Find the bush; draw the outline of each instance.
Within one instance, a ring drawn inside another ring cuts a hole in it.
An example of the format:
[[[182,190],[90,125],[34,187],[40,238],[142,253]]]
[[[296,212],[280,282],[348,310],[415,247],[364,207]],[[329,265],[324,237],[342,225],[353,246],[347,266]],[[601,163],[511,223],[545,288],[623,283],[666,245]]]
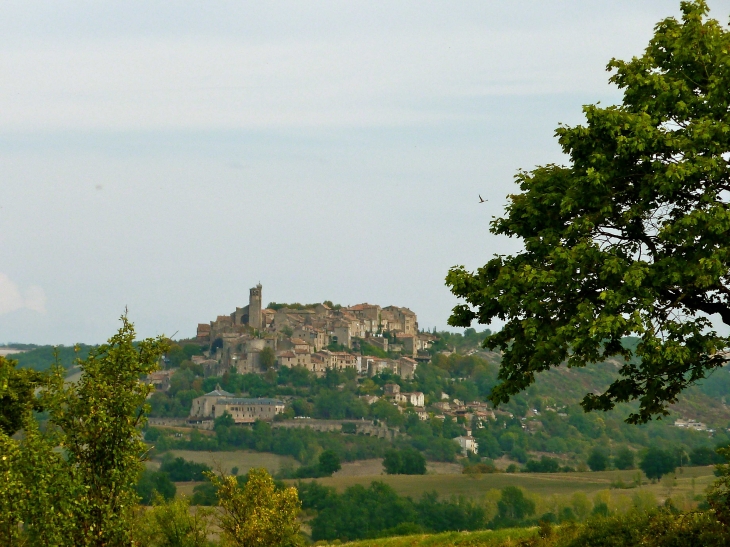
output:
[[[724,461],[722,457],[713,449],[709,447],[698,447],[690,452],[690,461],[693,466],[704,466],[718,464]]]
[[[163,458],[159,471],[169,475],[170,480],[177,482],[201,481],[205,478],[203,473],[212,469],[205,464],[188,461],[181,457],[173,458],[171,454],[166,454]]]
[[[486,474],[495,473],[499,472],[494,465],[490,464],[482,463],[478,463],[476,464],[465,466],[462,472],[464,474]]]
[[[320,454],[318,467],[323,474],[323,476],[330,476],[341,469],[340,459],[335,452],[331,450],[327,450]]]
[[[426,461],[422,454],[412,448],[407,448],[400,451],[393,449],[387,451],[383,461],[383,465],[387,474],[396,474],[421,475],[426,473]]]
[[[595,447],[591,452],[587,460],[587,463],[591,471],[603,471],[607,469],[609,464],[609,458],[605,450],[601,448]]]
[[[136,491],[140,498],[140,503],[144,505],[150,505],[155,498],[155,494],[159,494],[165,500],[170,500],[176,495],[176,487],[171,481],[167,473],[156,471],[144,470],[140,476],[139,480],[136,486]]]
[[[674,457],[667,451],[654,447],[652,447],[647,450],[642,459],[639,466],[649,479],[656,480],[660,479],[663,475],[674,472],[676,465]]]
[[[203,484],[196,485],[193,490],[193,496],[191,501],[192,505],[207,506],[213,506],[217,505],[217,501],[216,488],[211,482],[206,480]]]
[[[524,492],[519,487],[509,486],[501,490],[501,496],[497,504],[498,511],[491,524],[495,528],[502,528],[515,526],[525,519],[535,514],[535,502],[530,499],[525,497]]]
[[[555,473],[560,471],[560,466],[557,459],[544,456],[542,456],[540,461],[530,460],[526,463],[525,470],[526,472],[537,473]]]
[[[621,447],[617,452],[614,458],[614,466],[620,470],[624,470],[633,469],[635,465],[635,457],[634,452],[627,447]]]
[[[212,514],[210,510],[204,510],[199,508],[194,512],[190,512],[190,502],[184,497],[167,501],[157,497],[154,501],[154,506],[151,510],[141,512],[135,527],[134,533],[136,544],[148,547],[207,547],[211,545],[207,538],[208,532],[208,517]]]

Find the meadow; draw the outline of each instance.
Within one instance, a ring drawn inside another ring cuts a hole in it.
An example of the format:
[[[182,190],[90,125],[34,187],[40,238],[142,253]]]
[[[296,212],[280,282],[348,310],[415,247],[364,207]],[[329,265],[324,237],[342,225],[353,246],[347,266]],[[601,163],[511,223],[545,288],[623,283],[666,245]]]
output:
[[[355,484],[368,485],[373,481],[381,481],[392,487],[399,495],[410,496],[417,500],[425,492],[436,491],[441,497],[462,496],[473,499],[478,499],[491,490],[499,490],[507,486],[515,486],[544,497],[555,495],[571,495],[576,492],[583,492],[588,495],[620,485],[628,486],[632,484],[637,476],[638,470],[618,471],[557,473],[501,473],[477,475],[436,474],[418,475],[337,475],[332,477],[315,479],[323,485],[333,487],[339,492]],[[712,466],[705,467],[686,467],[677,470],[676,479],[671,477],[652,484],[643,475],[641,488],[614,488],[613,493],[630,495],[639,490],[651,492],[660,500],[672,497],[699,494],[715,479]],[[293,484],[297,481],[287,481]]]
[[[513,545],[513,541],[534,537],[537,533],[537,528],[516,528],[470,532],[448,532],[437,534],[425,534],[391,537],[343,543],[338,545],[350,547],[499,547]]]
[[[181,457],[189,461],[206,464],[214,470],[220,470],[230,474],[233,467],[238,467],[238,474],[245,474],[252,468],[264,468],[272,474],[276,473],[282,466],[298,467],[300,464],[293,457],[276,455],[276,454],[244,450],[230,451],[218,451],[214,452],[206,451],[178,450],[170,450],[169,454],[175,457]],[[159,457],[146,463],[149,468],[155,470],[160,466]]]

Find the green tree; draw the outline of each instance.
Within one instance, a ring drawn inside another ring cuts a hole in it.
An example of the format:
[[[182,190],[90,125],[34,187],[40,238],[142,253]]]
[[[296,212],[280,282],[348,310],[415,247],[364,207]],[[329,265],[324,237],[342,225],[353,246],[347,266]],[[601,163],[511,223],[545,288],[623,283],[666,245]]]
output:
[[[692,465],[697,466],[703,466],[722,463],[724,462],[724,458],[715,450],[709,447],[703,446],[695,449],[690,452],[690,460]]]
[[[624,470],[633,469],[635,465],[635,456],[633,451],[628,448],[629,447],[624,446],[619,449],[613,459],[615,467],[620,470]]]
[[[236,477],[230,476],[219,476],[210,472],[206,473],[217,490],[217,495],[222,512],[217,516],[218,524],[226,541],[232,546],[249,547],[287,547],[301,544],[298,517],[300,505],[296,488],[276,489],[272,478],[266,470],[253,468],[249,471],[245,485],[241,487]]]
[[[12,499],[12,510],[0,512],[0,544],[13,545],[20,540],[27,540],[33,545],[128,546],[138,497],[135,489],[147,448],[140,437],[146,411],[145,399],[154,388],[140,379],[155,370],[167,343],[161,339],[148,339],[136,343],[133,325],[123,315],[121,328],[107,343],[91,350],[87,359],[78,362],[83,374],[76,384],[65,382],[65,370],[58,364],[54,365],[40,394],[40,403],[48,413],[48,423],[42,436],[32,414],[33,404],[28,402],[21,419],[23,435],[20,440],[10,439],[4,431],[0,432],[1,463],[0,504]],[[17,527],[19,521],[24,522],[22,538]]]
[[[140,545],[147,547],[207,547],[211,545],[207,538],[209,529],[208,520],[213,511],[198,506],[194,512],[190,512],[190,501],[185,497],[174,499],[164,499],[158,496],[154,500],[154,507],[150,510],[144,510],[140,512],[134,531],[135,540]]]
[[[22,428],[23,418],[28,410],[40,411],[44,410],[35,394],[35,390],[44,384],[44,376],[39,372],[27,368],[17,369],[17,362],[0,356],[0,428],[6,435],[11,436]]]
[[[383,461],[383,466],[387,474],[400,474],[402,467],[402,463],[401,454],[398,450],[394,449],[386,450]]]
[[[536,373],[564,364],[580,367],[617,357],[622,363],[618,376],[602,394],[587,393],[581,403],[586,411],[612,409],[616,403],[637,400],[640,407],[626,419],[633,424],[664,414],[682,391],[728,361],[724,351],[730,340],[714,331],[709,315],[730,324],[730,208],[728,202],[730,171],[730,119],[727,115],[727,98],[730,87],[730,32],[709,17],[705,0],[681,2],[682,21],[671,17],[659,22],[644,54],[629,61],[611,60],[607,67],[614,72],[610,79],[624,94],[620,105],[604,107],[593,105],[584,107],[585,125],[560,127],[556,133],[569,161],[567,166],[548,165],[516,175],[521,192],[510,197],[505,216],[491,222],[492,233],[519,238],[525,250],[513,256],[496,256],[474,274],[459,266],[451,269],[446,279],[451,291],[466,302],[455,307],[448,323],[469,328],[474,320],[486,325],[496,318],[506,321],[501,331],[487,337],[483,345],[503,352],[498,384],[489,397],[497,405],[534,383]],[[634,350],[621,343],[627,335],[641,338]]]
[[[410,448],[407,448],[401,451],[401,458],[402,462],[401,473],[408,475],[422,475],[426,474],[426,459],[421,453],[414,449]]]
[[[136,491],[143,505],[150,505],[154,500],[156,495],[162,497],[162,499],[167,500],[174,498],[176,491],[176,487],[170,479],[170,477],[167,473],[158,471],[153,471],[145,469],[141,474],[138,482],[136,486]]]
[[[274,351],[271,347],[267,346],[259,353],[260,361],[261,365],[264,370],[268,370],[274,368],[276,361],[276,356]]]
[[[501,490],[501,496],[497,503],[497,511],[498,509],[497,519],[506,524],[512,524],[531,516],[535,513],[535,502],[525,497],[524,493],[520,488],[513,486],[508,486]]]
[[[589,467],[592,471],[603,471],[607,469],[609,464],[609,458],[605,450],[597,447],[592,450],[587,459],[587,463]]]
[[[639,465],[640,469],[644,472],[649,479],[656,480],[660,479],[663,475],[674,472],[676,465],[674,458],[670,452],[655,447],[651,447],[646,452],[642,458]]]
[[[329,476],[341,469],[341,464],[339,456],[333,450],[326,450],[320,454],[318,466],[322,473]]]

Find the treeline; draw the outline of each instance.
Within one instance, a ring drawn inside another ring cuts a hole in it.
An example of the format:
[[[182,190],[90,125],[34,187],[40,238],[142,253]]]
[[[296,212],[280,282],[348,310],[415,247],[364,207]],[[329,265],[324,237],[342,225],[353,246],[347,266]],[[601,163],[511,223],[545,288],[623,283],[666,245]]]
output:
[[[308,428],[275,428],[266,422],[258,421],[251,427],[226,425],[225,421],[219,420],[212,435],[193,430],[188,438],[176,437],[174,433],[163,429],[150,427],[145,433],[145,440],[153,445],[158,453],[174,449],[218,451],[225,450],[247,449],[292,457],[304,464],[315,463],[320,453],[331,450],[342,461],[350,461],[383,457],[386,451],[393,445],[385,439],[361,435],[345,435],[314,431]]]
[[[171,352],[170,362],[179,361],[178,371],[172,378],[170,392],[156,393],[150,399],[153,416],[187,416],[193,398],[213,390],[218,383],[227,391],[257,397],[289,396],[290,400],[283,418],[303,416],[325,419],[369,419],[397,428],[408,437],[407,444],[420,451],[430,460],[454,461],[459,450],[451,439],[471,429],[479,445],[479,458],[497,459],[506,456],[522,466],[526,466],[533,452],[560,454],[559,470],[577,470],[630,469],[636,467],[642,448],[655,446],[676,455],[678,466],[712,464],[713,447],[730,442],[726,432],[717,431],[711,439],[707,433],[672,427],[664,422],[635,426],[624,423],[619,411],[609,414],[585,414],[578,404],[562,405],[553,398],[544,398],[535,386],[500,408],[495,420],[486,420],[483,424],[460,422],[451,418],[422,421],[407,411],[403,413],[385,399],[368,406],[359,396],[369,394],[381,394],[386,383],[398,383],[403,391],[419,390],[427,394],[427,401],[441,400],[441,394],[467,401],[483,399],[496,382],[497,366],[476,356],[436,355],[432,362],[420,365],[412,382],[385,373],[372,378],[358,378],[353,371],[340,372],[332,371],[320,379],[302,368],[282,368],[264,375],[227,373],[220,377],[203,378],[201,367],[184,358],[193,348]],[[220,450],[237,445],[222,435],[217,441]],[[542,462],[536,460],[529,464],[532,471],[541,471]],[[195,441],[209,449],[211,441]],[[593,376],[604,374],[599,366]],[[341,451],[340,456],[345,460],[350,459]]]
[[[614,500],[607,491],[597,492],[592,501],[581,491],[569,497],[554,496],[543,498],[535,494],[528,494],[518,487],[509,486],[500,490],[488,490],[481,500],[472,500],[461,497],[442,499],[434,492],[425,494],[418,500],[398,495],[389,485],[373,481],[369,487],[358,485],[346,488],[340,495],[335,489],[314,482],[300,482],[297,486],[303,509],[314,515],[310,522],[313,541],[338,539],[344,541],[419,533],[433,533],[456,530],[472,530],[535,526],[541,523],[580,523],[596,517],[605,517],[629,510],[644,512],[655,511],[658,504],[654,495],[642,490],[630,497],[625,496]]]
[[[425,494],[420,501],[415,502],[410,498],[400,496],[389,486],[380,482],[374,482],[368,487],[357,485],[348,488],[340,495],[334,488],[325,487],[313,481],[297,485],[303,510],[316,511],[316,515],[310,522],[313,541],[339,539],[343,541],[416,533],[456,530],[475,530],[485,528],[488,524],[484,507],[472,501],[464,499],[439,500],[436,493]]]
[[[28,350],[21,353],[12,354],[10,357],[18,363],[18,367],[30,369],[38,371],[47,371],[57,361],[64,368],[68,369],[75,365],[77,360],[83,360],[87,358],[90,350],[96,347],[84,344],[79,344],[72,346],[52,346],[48,345],[40,346],[27,345]],[[23,345],[17,345],[18,349],[23,349]]]

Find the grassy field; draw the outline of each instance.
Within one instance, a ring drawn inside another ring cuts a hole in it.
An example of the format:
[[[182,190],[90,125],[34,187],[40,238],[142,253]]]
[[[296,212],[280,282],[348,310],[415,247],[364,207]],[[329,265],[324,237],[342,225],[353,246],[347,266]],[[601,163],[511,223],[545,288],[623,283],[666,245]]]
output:
[[[500,547],[512,545],[518,540],[535,536],[537,532],[537,528],[517,528],[492,531],[462,532],[451,532],[428,535],[414,535],[358,541],[340,544],[349,547]]]
[[[480,498],[490,490],[503,488],[507,486],[517,486],[542,496],[559,495],[569,495],[575,492],[581,491],[589,495],[593,493],[611,488],[612,484],[620,480],[627,484],[632,483],[638,471],[634,471],[623,471],[560,473],[553,474],[525,473],[512,474],[502,473],[472,476],[466,475],[423,475],[419,476],[391,475],[360,476],[354,475],[317,479],[321,484],[334,487],[340,492],[349,486],[356,484],[368,485],[374,480],[383,482],[391,486],[401,495],[406,495],[418,500],[424,492],[437,491],[441,497],[462,496],[469,498]],[[643,477],[642,489],[652,492],[661,500],[669,496],[674,497],[679,494],[701,493],[714,479],[712,466],[684,468],[682,473],[677,473],[675,481],[666,481],[650,484]],[[615,489],[617,493],[633,494],[637,489]]]
[[[382,459],[370,459],[342,463],[342,469],[335,474],[335,477],[346,476],[365,476],[372,477],[378,475],[384,474]],[[427,474],[441,474],[460,475],[463,469],[461,465],[456,463],[431,462],[427,462]]]
[[[216,452],[181,450],[173,450],[169,452],[175,457],[181,457],[187,460],[206,464],[215,470],[221,467],[224,472],[229,473],[234,466],[239,468],[238,474],[246,474],[250,468],[259,467],[265,468],[271,473],[276,473],[283,464],[298,468],[299,464],[294,458],[267,453],[248,451],[220,451]],[[159,459],[148,462],[148,467],[154,469],[159,467]]]

